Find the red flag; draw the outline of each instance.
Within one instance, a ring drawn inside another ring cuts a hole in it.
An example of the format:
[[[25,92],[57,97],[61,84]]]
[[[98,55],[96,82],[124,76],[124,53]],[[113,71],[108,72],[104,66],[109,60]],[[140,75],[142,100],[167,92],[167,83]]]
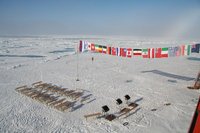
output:
[[[181,55],[184,56],[185,46],[186,45],[182,45],[181,48]]]
[[[116,55],[116,48],[112,47],[111,49],[112,55]]]
[[[95,45],[93,44],[91,44],[91,50],[94,51],[95,51]]]
[[[109,54],[110,56],[111,52],[111,47],[107,47],[107,54]]]
[[[155,57],[157,58],[161,58],[161,53],[162,49],[160,48],[156,48],[155,51]]]
[[[120,53],[122,57],[126,57],[126,48],[120,48]]]

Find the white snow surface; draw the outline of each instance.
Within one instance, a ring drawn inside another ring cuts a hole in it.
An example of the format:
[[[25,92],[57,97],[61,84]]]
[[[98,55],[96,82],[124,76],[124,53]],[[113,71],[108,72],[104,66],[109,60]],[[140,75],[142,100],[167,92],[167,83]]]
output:
[[[191,43],[191,41],[176,41],[157,39],[147,39],[118,37],[86,36],[40,36],[36,37],[0,37],[0,128],[0,132],[58,132],[81,133],[123,133],[144,133],[148,132],[157,133],[165,133],[174,132],[185,133],[188,131],[200,92],[199,90],[189,90],[186,86],[192,86],[197,75],[200,69],[200,54],[192,54],[189,56],[176,57],[157,59],[144,59],[139,57],[127,58],[120,57],[98,53],[87,52],[78,54],[78,72],[80,81],[76,81],[77,75],[77,57],[75,50],[80,40],[85,40],[99,44],[123,47],[138,48],[165,47]],[[72,89],[81,89],[92,94],[92,101],[87,103],[73,111],[61,112],[20,94],[15,91],[15,88],[24,85],[30,85],[39,80]],[[86,120],[83,115],[97,112],[101,112],[102,105],[107,105],[110,109],[110,113],[116,113],[118,109],[115,101],[118,97],[122,99],[125,107],[124,95],[131,95],[131,101],[135,101],[140,105],[128,115],[110,122],[101,117],[101,119],[93,118]],[[165,107],[164,103],[172,103]],[[90,60],[93,56],[95,61]],[[124,126],[125,121],[129,124]],[[158,109],[152,112],[151,109]]]

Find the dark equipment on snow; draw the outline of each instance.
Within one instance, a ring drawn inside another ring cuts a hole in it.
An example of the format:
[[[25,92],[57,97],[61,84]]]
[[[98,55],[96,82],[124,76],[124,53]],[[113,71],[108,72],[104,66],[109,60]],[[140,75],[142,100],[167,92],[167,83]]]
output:
[[[122,104],[122,100],[119,98],[116,100],[117,104],[118,105]]]

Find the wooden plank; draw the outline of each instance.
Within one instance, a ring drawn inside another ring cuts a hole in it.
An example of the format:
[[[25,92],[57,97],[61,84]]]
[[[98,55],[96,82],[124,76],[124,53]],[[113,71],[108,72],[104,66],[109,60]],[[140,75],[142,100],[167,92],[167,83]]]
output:
[[[67,106],[62,106],[62,108],[60,109],[63,113],[64,112],[71,107],[72,107],[72,104],[71,104]]]
[[[43,93],[39,93],[38,95],[33,97],[33,99],[39,100],[38,99],[43,96]]]
[[[62,107],[62,106],[66,104],[67,105],[71,102],[68,101],[64,101],[66,102],[62,102],[61,104],[53,106],[57,109],[58,109]]]
[[[48,105],[52,103],[57,101],[59,99],[55,97],[56,98],[51,98],[51,100],[45,103]]]
[[[35,97],[41,94],[42,93],[38,93],[29,97],[33,99],[35,98]]]
[[[64,112],[65,111],[71,107],[72,107],[73,103],[74,102],[71,102],[67,101],[63,103],[57,106],[56,105],[56,109],[57,109]]]
[[[84,116],[86,119],[90,117],[98,116],[102,114],[103,113],[98,112],[97,113],[87,114],[89,115],[84,115]]]
[[[127,106],[136,107],[139,105],[136,103],[131,103]]]
[[[26,96],[31,97],[31,96],[39,94],[39,92],[38,91],[34,91],[32,92],[27,94]]]
[[[53,89],[50,91],[54,93],[57,92],[58,92],[62,90],[62,88],[57,86],[53,86]]]
[[[14,90],[19,90],[28,86],[26,85],[18,87]]]
[[[42,81],[37,81],[39,82],[32,83],[32,86],[37,85],[42,83]]]
[[[121,112],[123,113],[116,118],[118,118],[125,115],[135,109],[137,106],[130,108],[126,108]]]
[[[83,94],[83,92],[75,92],[77,93],[73,93],[73,94],[69,96],[75,100],[82,96]]]
[[[64,93],[66,89],[64,88],[60,88],[62,89],[58,89],[54,91],[57,92],[59,94],[60,94]]]
[[[65,91],[63,94],[63,95],[68,96],[76,91],[74,90],[68,90],[70,91]]]
[[[51,96],[43,103],[47,104],[52,102],[56,100],[57,100],[57,98],[53,96]]]
[[[50,95],[42,93],[44,95],[42,97],[38,98],[39,101],[43,103],[50,97]]]
[[[62,99],[61,99],[50,104],[50,106],[54,106],[60,104],[65,100],[67,99],[64,98]]]
[[[33,92],[34,90],[31,88],[21,91],[20,92],[25,95],[26,95]]]
[[[31,90],[33,88],[25,88],[23,89],[17,90],[18,92],[23,93],[25,91]]]
[[[90,99],[90,97],[88,97],[81,99],[81,101],[79,102],[83,103],[85,101]]]

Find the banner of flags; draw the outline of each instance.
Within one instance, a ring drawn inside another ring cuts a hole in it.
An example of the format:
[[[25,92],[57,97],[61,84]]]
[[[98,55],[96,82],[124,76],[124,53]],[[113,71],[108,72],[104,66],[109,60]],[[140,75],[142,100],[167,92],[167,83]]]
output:
[[[187,56],[191,54],[192,53],[200,53],[200,44],[183,45],[171,47],[157,48],[145,48],[141,49],[125,48],[116,47],[99,45],[97,44],[91,43],[87,41],[82,41],[81,39],[79,46],[79,52],[91,51],[101,53],[117,56],[126,57],[130,58],[133,57],[138,57],[140,56],[144,58],[165,58],[179,56]]]

